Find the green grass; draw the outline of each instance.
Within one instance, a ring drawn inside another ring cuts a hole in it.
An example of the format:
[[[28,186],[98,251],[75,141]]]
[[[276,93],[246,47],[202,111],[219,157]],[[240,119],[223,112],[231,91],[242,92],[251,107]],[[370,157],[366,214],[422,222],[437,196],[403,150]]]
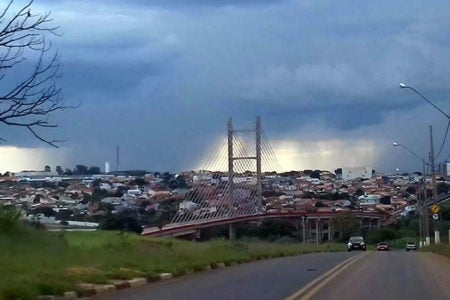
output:
[[[424,247],[420,250],[436,253],[450,258],[450,247],[448,242],[443,242],[445,243],[440,242],[442,243],[438,245],[432,244],[430,246]]]
[[[398,239],[390,241],[389,242],[389,246],[390,244],[391,248],[402,249],[406,249],[406,245],[408,241],[409,242],[413,241],[417,243],[418,246],[418,239],[414,237],[405,237],[403,238]]]
[[[0,234],[0,268],[2,276],[0,283],[0,299],[31,299],[38,295],[49,294],[58,295],[70,290],[75,290],[76,282],[105,283],[110,279],[126,279],[137,277],[155,278],[158,273],[170,272],[176,275],[183,275],[190,271],[200,271],[211,265],[222,262],[228,265],[237,262],[244,262],[261,259],[315,252],[344,251],[346,246],[341,244],[304,245],[300,243],[273,243],[218,240],[207,242],[192,242],[170,239],[147,238],[136,235],[105,231],[89,232],[49,232],[20,227],[7,234]]]

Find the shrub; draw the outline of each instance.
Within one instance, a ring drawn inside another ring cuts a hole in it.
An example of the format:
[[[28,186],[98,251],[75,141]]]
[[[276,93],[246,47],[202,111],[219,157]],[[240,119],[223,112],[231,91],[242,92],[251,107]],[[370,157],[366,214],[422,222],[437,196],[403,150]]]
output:
[[[0,233],[7,233],[17,226],[19,217],[20,217],[20,212],[16,209],[13,207],[8,206],[0,205]]]
[[[395,240],[401,238],[401,234],[400,232],[390,228],[381,228],[383,229],[374,230],[368,233],[368,242],[374,244],[383,241],[388,241]]]

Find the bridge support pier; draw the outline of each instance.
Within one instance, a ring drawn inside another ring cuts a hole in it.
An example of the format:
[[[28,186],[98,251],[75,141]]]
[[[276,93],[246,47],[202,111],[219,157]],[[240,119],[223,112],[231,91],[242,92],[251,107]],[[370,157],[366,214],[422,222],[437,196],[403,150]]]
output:
[[[328,225],[328,242],[331,242],[332,240],[332,227],[331,222],[329,219],[327,223]]]
[[[236,229],[235,224],[229,224],[229,240],[235,240],[236,238]]]
[[[320,236],[321,232],[319,232],[319,225],[320,219],[316,219],[315,222],[316,238],[316,244],[319,244],[320,239],[319,238],[319,234]]]
[[[306,227],[305,216],[302,216],[302,236],[303,244],[307,243],[306,242]],[[450,236],[450,232],[449,230],[449,234]]]
[[[307,242],[311,242],[312,238],[312,231],[313,233],[312,226],[312,220],[310,219],[308,219],[307,224],[307,231],[306,235],[307,239]]]

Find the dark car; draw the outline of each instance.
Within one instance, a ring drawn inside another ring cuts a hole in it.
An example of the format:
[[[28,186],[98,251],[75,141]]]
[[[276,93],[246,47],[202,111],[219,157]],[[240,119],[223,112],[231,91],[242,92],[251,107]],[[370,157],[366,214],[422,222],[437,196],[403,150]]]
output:
[[[414,242],[407,242],[406,247],[406,251],[415,250],[417,250],[417,244]]]
[[[349,252],[353,250],[361,250],[366,251],[366,245],[362,236],[353,236],[352,238],[351,236],[347,245],[347,248]]]
[[[389,244],[386,242],[381,242],[377,244],[377,251],[387,251],[391,250],[389,248]]]

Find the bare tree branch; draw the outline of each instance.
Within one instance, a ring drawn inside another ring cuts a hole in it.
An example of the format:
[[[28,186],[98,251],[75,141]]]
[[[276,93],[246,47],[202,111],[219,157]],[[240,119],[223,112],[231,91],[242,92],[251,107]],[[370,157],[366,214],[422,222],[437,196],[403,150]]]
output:
[[[69,108],[77,108],[79,104],[70,106],[63,102],[61,89],[57,87],[56,81],[60,76],[60,57],[58,53],[49,56],[52,46],[47,40],[47,36],[60,36],[58,25],[53,27],[49,12],[42,14],[34,14],[31,9],[33,0],[27,2],[19,7],[17,12],[13,10],[15,0],[11,0],[4,5],[0,4],[0,122],[7,126],[24,127],[36,138],[54,147],[63,140],[52,140],[43,137],[39,131],[41,129],[58,127],[48,119],[54,113]],[[36,58],[34,64],[28,60]]]

